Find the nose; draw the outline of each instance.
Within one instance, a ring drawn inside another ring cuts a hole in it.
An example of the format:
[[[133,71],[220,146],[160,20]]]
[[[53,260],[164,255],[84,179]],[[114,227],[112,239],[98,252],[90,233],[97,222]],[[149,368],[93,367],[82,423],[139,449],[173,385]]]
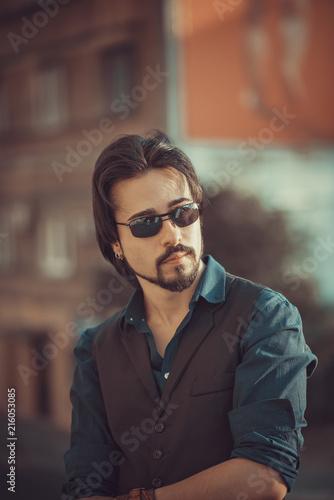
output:
[[[175,225],[173,221],[169,218],[165,218],[167,219],[163,219],[162,227],[159,234],[160,234],[160,240],[162,245],[165,246],[174,246],[181,242],[181,231],[179,227]]]

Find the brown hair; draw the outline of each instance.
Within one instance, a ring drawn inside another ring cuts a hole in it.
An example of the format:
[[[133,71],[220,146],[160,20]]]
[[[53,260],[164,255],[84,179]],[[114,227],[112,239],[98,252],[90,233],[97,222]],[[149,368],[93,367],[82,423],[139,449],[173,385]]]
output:
[[[96,162],[92,180],[93,198],[93,210],[97,240],[102,254],[106,260],[112,263],[119,272],[129,279],[136,288],[139,284],[125,258],[123,261],[116,259],[110,243],[118,241],[118,232],[114,214],[116,209],[111,192],[113,186],[119,181],[129,179],[155,168],[162,168],[171,167],[182,173],[186,178],[194,201],[200,205],[200,214],[204,212],[204,205],[203,190],[199,179],[189,158],[178,148],[173,145],[167,135],[160,131],[156,130],[145,138],[138,135],[125,135],[117,138],[103,150]]]

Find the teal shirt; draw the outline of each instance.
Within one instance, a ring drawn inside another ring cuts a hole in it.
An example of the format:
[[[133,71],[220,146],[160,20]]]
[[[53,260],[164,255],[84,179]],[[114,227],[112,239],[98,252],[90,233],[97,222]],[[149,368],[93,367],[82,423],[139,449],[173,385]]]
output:
[[[225,297],[225,270],[210,256],[206,256],[203,260],[206,266],[199,282],[189,304],[189,311],[180,324],[174,334],[167,346],[163,357],[158,353],[154,337],[146,321],[145,314],[142,291],[136,291],[133,295],[126,308],[124,313],[126,321],[134,325],[138,332],[146,335],[150,350],[150,354],[152,370],[161,392],[171,369],[184,328],[189,322],[192,316],[196,303],[200,296],[210,303],[218,303],[224,301]]]
[[[304,441],[300,430],[306,425],[304,414],[306,403],[306,378],[312,374],[318,361],[306,344],[302,331],[302,322],[298,311],[282,294],[266,288],[259,296],[254,306],[247,330],[238,345],[241,361],[237,369],[233,397],[233,409],[228,415],[234,442],[231,458],[243,458],[269,466],[280,472],[290,490],[297,475],[299,463],[299,454]],[[99,376],[92,352],[94,338],[99,326],[82,332],[75,350],[76,367],[71,392],[71,399],[73,407],[71,435],[71,447],[65,455],[67,480],[61,489],[71,500],[94,495],[107,496],[116,496],[117,470],[94,486],[90,483],[88,488],[86,479],[97,473],[93,465],[107,462],[110,453],[117,448],[108,426],[105,405],[101,391]],[[166,348],[164,358],[158,354],[153,335],[146,322],[142,293],[136,290],[124,311],[125,320],[134,325],[139,335],[146,335],[150,349],[151,367],[161,391],[171,369],[185,327],[189,322],[200,296],[211,304],[225,301],[225,289],[226,271],[210,255],[203,258],[206,267],[189,304],[189,311],[179,326]],[[225,337],[222,324],[222,342],[226,349],[234,348]],[[285,399],[291,403],[291,414],[286,414]],[[288,420],[289,425],[283,425]]]

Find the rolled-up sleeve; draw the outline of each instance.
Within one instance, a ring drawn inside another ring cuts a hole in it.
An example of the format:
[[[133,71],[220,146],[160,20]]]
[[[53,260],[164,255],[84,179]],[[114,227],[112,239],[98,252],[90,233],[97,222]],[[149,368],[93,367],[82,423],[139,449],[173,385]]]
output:
[[[298,310],[279,293],[266,289],[261,294],[255,305],[248,328],[240,344],[241,362],[237,369],[233,400],[233,410],[228,414],[234,442],[231,458],[242,457],[266,465],[278,471],[285,481],[290,491],[298,472],[300,451],[303,444],[301,430],[306,424],[304,416],[306,405],[306,380],[313,372],[318,361],[306,344],[302,331],[302,324]]]
[[[92,345],[95,329],[83,332],[74,350],[74,356],[76,362],[73,381],[70,393],[72,405],[72,417],[70,449],[66,452],[64,457],[67,479],[62,486],[62,500],[69,500],[90,497],[95,495],[106,496],[116,496],[116,490],[118,474],[118,468],[124,459],[112,438],[108,424],[96,365],[92,355]]]

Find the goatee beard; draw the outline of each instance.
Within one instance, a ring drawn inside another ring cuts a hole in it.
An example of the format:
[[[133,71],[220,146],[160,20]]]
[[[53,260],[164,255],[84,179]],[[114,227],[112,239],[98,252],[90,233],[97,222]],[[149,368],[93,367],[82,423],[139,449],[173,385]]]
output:
[[[156,260],[157,277],[152,277],[146,276],[134,271],[136,275],[149,282],[157,285],[166,290],[173,292],[181,292],[189,288],[196,280],[199,271],[201,259],[203,252],[203,240],[202,243],[200,259],[196,260],[196,254],[194,248],[179,244],[173,247],[168,247],[165,253]],[[190,272],[186,273],[184,264],[180,264],[174,267],[176,274],[173,278],[166,278],[163,273],[162,266],[163,262],[176,252],[185,252],[187,257],[191,260],[193,265]]]

